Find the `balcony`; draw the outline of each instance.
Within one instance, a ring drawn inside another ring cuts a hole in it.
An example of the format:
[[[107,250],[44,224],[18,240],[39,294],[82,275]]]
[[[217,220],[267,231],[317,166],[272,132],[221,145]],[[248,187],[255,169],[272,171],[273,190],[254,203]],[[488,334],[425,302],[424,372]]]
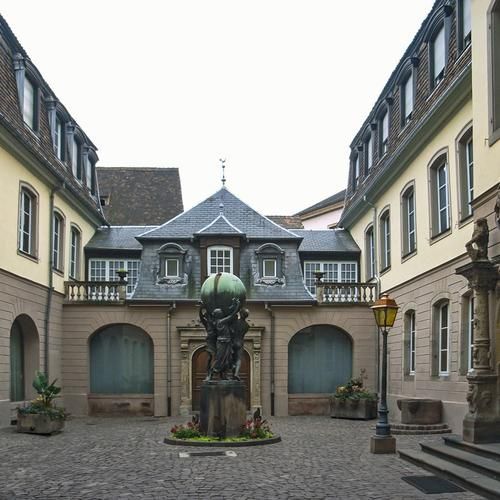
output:
[[[126,281],[67,281],[65,284],[65,304],[101,304],[114,305],[124,303],[126,296]]]
[[[316,299],[320,305],[342,304],[371,305],[377,299],[376,283],[332,282],[327,282],[323,281],[323,273],[317,271],[315,284],[316,290]]]

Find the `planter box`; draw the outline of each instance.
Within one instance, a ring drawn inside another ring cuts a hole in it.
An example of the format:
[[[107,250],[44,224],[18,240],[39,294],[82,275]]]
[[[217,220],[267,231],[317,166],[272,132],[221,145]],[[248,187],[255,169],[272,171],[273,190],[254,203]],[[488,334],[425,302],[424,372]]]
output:
[[[17,432],[18,432],[49,435],[62,430],[64,426],[65,421],[61,419],[50,419],[47,415],[33,414],[17,414]]]
[[[350,399],[343,400],[336,398],[331,398],[331,417],[334,418],[359,419],[367,420],[376,418],[377,414],[377,400],[358,399],[360,400]]]

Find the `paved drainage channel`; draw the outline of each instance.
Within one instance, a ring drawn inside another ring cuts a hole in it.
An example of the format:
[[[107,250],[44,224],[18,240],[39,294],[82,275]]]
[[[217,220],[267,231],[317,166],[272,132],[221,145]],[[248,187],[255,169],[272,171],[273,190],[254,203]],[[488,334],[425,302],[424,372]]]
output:
[[[232,451],[207,451],[205,452],[179,452],[179,456],[180,458],[203,457],[224,456],[225,457],[235,457],[237,456],[236,452]]]

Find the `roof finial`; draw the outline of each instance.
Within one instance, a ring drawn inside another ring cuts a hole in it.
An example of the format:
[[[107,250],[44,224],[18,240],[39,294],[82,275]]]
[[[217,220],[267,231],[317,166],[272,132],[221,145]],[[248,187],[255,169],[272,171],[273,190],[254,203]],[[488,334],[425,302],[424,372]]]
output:
[[[225,176],[225,163],[226,159],[224,158],[223,160],[222,158],[218,160],[221,162],[222,172],[222,180],[221,178],[222,183],[222,187],[225,188],[226,179]]]

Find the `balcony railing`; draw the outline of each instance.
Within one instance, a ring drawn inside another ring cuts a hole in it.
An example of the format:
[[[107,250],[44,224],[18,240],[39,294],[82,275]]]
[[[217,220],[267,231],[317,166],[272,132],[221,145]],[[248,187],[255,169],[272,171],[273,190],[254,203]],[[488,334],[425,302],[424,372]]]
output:
[[[126,297],[126,281],[69,281],[65,283],[65,298],[68,303],[119,303],[124,301]]]
[[[315,284],[316,290],[316,297],[319,304],[333,304],[342,303],[365,304],[372,304],[376,299],[376,284],[372,283],[350,283],[328,282],[317,280]]]

